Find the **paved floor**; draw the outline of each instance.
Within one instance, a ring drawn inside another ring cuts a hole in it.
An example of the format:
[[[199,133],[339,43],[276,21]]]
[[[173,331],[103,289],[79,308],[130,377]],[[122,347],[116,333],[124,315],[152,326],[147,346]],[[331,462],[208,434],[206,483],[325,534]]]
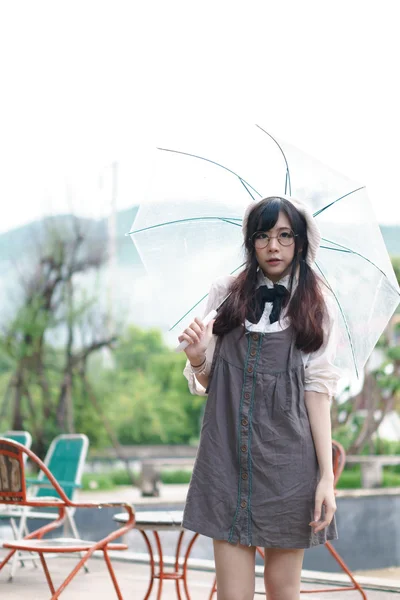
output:
[[[41,567],[35,569],[30,563],[19,569],[13,583],[8,582],[8,567],[0,575],[0,598],[7,600],[45,600],[51,597]],[[160,498],[141,498],[138,490],[128,487],[109,492],[79,492],[80,500],[87,501],[105,502],[114,500],[131,502],[142,509],[150,509],[161,503],[166,509],[169,505],[184,502],[187,491],[187,485],[162,486]],[[61,596],[61,600],[76,600],[82,598],[92,598],[98,600],[113,600],[116,596],[107,569],[101,560],[95,559],[90,562],[90,574],[80,573]],[[143,564],[114,561],[117,576],[125,600],[140,600],[144,598],[148,583],[148,566]],[[189,574],[189,585],[193,600],[208,600],[214,577],[213,573],[196,570],[191,570]],[[73,559],[59,558],[49,561],[49,567],[56,585],[62,582],[74,565]],[[352,592],[303,594],[301,598],[311,598],[318,600],[361,600],[361,595],[357,592]],[[380,591],[376,590],[366,590],[368,600],[400,600],[400,592]],[[399,581],[400,573],[398,569],[361,573],[365,576],[385,577],[387,581],[391,579]],[[174,582],[165,582],[163,589],[163,600],[172,600],[176,598]],[[302,590],[321,588],[314,584],[302,583]],[[257,578],[256,590],[263,591],[263,583],[261,578]],[[255,598],[265,599],[265,595],[257,594]],[[156,598],[155,587],[151,599]],[[0,557],[4,552],[0,550]]]
[[[41,569],[29,565],[18,570],[13,582],[8,581],[8,568],[0,574],[0,598],[7,600],[45,600],[51,597]],[[95,559],[90,562],[90,571],[87,575],[81,571],[62,595],[62,600],[76,600],[82,598],[92,598],[98,600],[113,600],[116,596],[105,565],[101,560]],[[114,561],[115,570],[120,584],[124,599],[143,599],[147,589],[148,579],[148,567],[144,565]],[[189,571],[189,585],[193,600],[207,600],[213,581],[213,573],[198,571]],[[59,558],[49,560],[49,565],[55,584],[60,583],[74,565],[73,559]],[[344,593],[316,593],[309,597],[316,600],[360,600],[361,596],[358,592],[352,591]],[[400,593],[394,593],[367,590],[368,600],[400,600]],[[174,582],[164,582],[163,600],[171,600],[176,598]],[[262,580],[257,578],[256,589],[263,590]],[[302,584],[303,589],[315,588],[318,586]],[[256,595],[255,598],[265,599],[265,595]],[[153,588],[152,598],[157,597]],[[309,595],[302,595],[306,599]]]
[[[131,486],[120,486],[116,490],[106,491],[97,490],[89,491],[77,491],[77,495],[82,502],[106,502],[115,500],[133,503],[138,510],[151,510],[161,504],[165,509],[176,508],[183,505],[185,501],[188,489],[188,484],[160,484],[160,498],[146,498],[141,497],[140,490]],[[363,576],[375,578],[383,578],[389,580],[395,580],[400,583],[400,566],[381,569],[360,571],[358,573]],[[140,535],[135,537],[130,549],[133,551],[145,551]],[[353,494],[364,494],[366,490],[338,490],[338,495]],[[192,555],[198,554],[199,558],[206,558],[210,553],[206,553],[202,554],[197,552],[198,542]],[[173,551],[171,549],[175,545],[171,543],[167,548],[171,551],[166,553],[172,555]],[[396,493],[398,493],[398,488],[395,489]],[[373,490],[367,490],[368,492],[373,492]],[[351,594],[345,594],[346,597]],[[132,531],[132,538],[134,534]]]

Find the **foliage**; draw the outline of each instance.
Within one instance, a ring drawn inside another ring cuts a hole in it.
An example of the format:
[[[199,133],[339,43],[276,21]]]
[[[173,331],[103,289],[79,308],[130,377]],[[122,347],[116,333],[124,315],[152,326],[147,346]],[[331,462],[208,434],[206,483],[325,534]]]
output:
[[[82,489],[86,491],[101,490],[109,490],[114,489],[119,486],[127,486],[131,485],[129,478],[126,471],[117,470],[104,473],[87,473],[83,475],[82,482]],[[337,489],[362,489],[361,476],[361,470],[360,465],[353,465],[345,467],[337,485]],[[161,472],[161,480],[163,484],[188,484],[191,477],[191,470],[180,470],[166,469]],[[400,487],[400,465],[398,466],[388,466],[383,468],[383,476],[382,487]]]
[[[114,367],[110,369],[106,367],[100,353],[94,353],[88,363],[87,374],[101,410],[96,409],[90,401],[83,381],[78,377],[74,378],[72,390],[75,431],[85,432],[89,437],[92,447],[110,446],[110,441],[104,426],[102,415],[109,420],[121,444],[186,444],[198,436],[204,399],[190,394],[183,373],[185,355],[177,355],[164,344],[160,332],[156,330],[145,331],[132,325],[120,337],[113,351]],[[64,357],[63,351],[46,343],[44,350],[45,372],[51,398],[56,402],[61,384]],[[35,413],[35,427],[40,430],[47,443],[63,430],[58,426],[55,418],[46,418],[41,405],[41,389],[32,378],[29,389]],[[2,362],[0,353],[0,367],[4,365],[0,375],[0,392],[3,396],[12,373],[8,366],[7,358]],[[25,411],[23,417],[23,426],[32,431],[33,427],[32,417]],[[12,426],[10,414],[1,424],[2,430]]]
[[[116,485],[111,477],[108,473],[100,474],[85,473],[82,478],[82,490],[87,491],[101,490],[101,491],[114,489]]]
[[[144,371],[148,365],[148,361],[155,355],[164,354],[168,351],[162,340],[161,332],[155,329],[143,330],[133,325],[130,325],[124,335],[120,337],[115,349],[114,354],[117,369],[126,372],[139,370]]]
[[[69,230],[60,230],[53,221],[49,220],[44,228],[43,236],[34,240],[30,250],[29,271],[20,277],[20,289],[14,315],[0,336],[0,372],[8,374],[8,379],[0,405],[0,428],[29,429],[33,437],[33,448],[42,457],[52,437],[58,433],[74,431],[79,422],[76,413],[87,413],[82,394],[87,391],[86,362],[91,353],[112,344],[113,340],[107,333],[104,326],[105,317],[100,315],[93,298],[87,300],[80,284],[82,274],[87,276],[99,270],[106,261],[104,249],[95,245],[77,218],[71,218]],[[57,341],[60,337],[65,340],[61,347]],[[95,415],[87,423],[95,421]]]
[[[400,455],[400,441],[393,441],[382,439],[377,435],[366,443],[360,450],[359,455],[367,455],[371,454],[376,455]],[[358,415],[355,415],[352,422],[356,425],[348,424],[335,429],[333,433],[334,439],[340,443],[347,452],[351,446],[355,437],[359,432],[364,421],[364,418]]]
[[[337,484],[337,489],[357,489],[361,488],[361,470],[359,465],[354,466],[345,468]]]
[[[393,256],[391,259],[391,260],[396,277],[399,283],[400,281],[400,256]]]
[[[82,478],[82,488],[84,491],[103,490],[110,490],[120,486],[131,486],[131,482],[128,474],[126,470],[116,470],[104,473],[85,473]],[[161,472],[161,480],[163,484],[185,484],[189,483],[191,476],[191,470],[178,470],[166,469]]]
[[[351,454],[382,453],[382,444],[378,437],[378,430],[384,418],[393,411],[400,410],[400,365],[399,324],[395,326],[393,321],[380,338],[377,345],[384,357],[383,364],[373,372],[366,370],[364,374],[364,381],[362,390],[357,396],[348,398],[348,389],[344,393],[344,398],[337,398],[333,400],[332,419],[333,437],[343,444],[346,450]],[[392,258],[392,262],[397,279],[400,280],[400,257]]]
[[[26,428],[32,432],[35,442],[34,449],[43,455],[52,437],[64,431],[81,431],[89,436],[92,447],[110,446],[110,437],[114,444],[194,444],[198,439],[205,397],[191,395],[182,373],[186,356],[174,352],[165,345],[160,331],[154,329],[144,330],[131,324],[118,337],[110,336],[105,324],[105,316],[100,314],[95,297],[86,297],[77,284],[80,277],[101,269],[106,258],[101,248],[86,237],[86,230],[73,221],[67,234],[49,230],[31,274],[25,283],[25,296],[8,327],[0,335],[0,431],[9,428]],[[382,441],[374,438],[376,423],[365,418],[359,411],[360,401],[353,398],[335,404],[334,437],[351,451],[384,453],[386,447]],[[364,390],[369,416],[379,409],[383,415],[386,409],[397,406],[400,393],[400,347],[391,347],[385,334],[379,342],[388,359],[383,367],[369,377]],[[396,274],[400,277],[400,258],[394,258],[393,263]],[[106,349],[112,360],[107,362],[102,352]],[[57,338],[61,330],[63,341],[61,346]],[[98,485],[109,486],[105,477]],[[187,478],[187,473],[176,477]],[[395,365],[391,371],[385,367]]]
[[[190,482],[192,471],[188,470],[166,470],[161,473],[161,479],[162,483],[167,484],[187,484]]]
[[[186,357],[177,354],[165,346],[158,331],[151,330],[146,332],[132,325],[119,340],[115,350],[116,368],[108,371],[104,370],[99,373],[97,365],[89,370],[97,396],[101,396],[109,418],[116,430],[120,444],[177,444],[189,443],[192,438],[198,435],[201,413],[205,398],[195,397],[189,393],[186,381],[182,374]]]
[[[352,465],[350,466],[346,466],[337,484],[337,489],[358,489],[362,488],[361,477],[361,469],[360,465]],[[400,472],[392,467],[383,467],[383,477],[382,486],[383,488],[390,487],[400,487]]]

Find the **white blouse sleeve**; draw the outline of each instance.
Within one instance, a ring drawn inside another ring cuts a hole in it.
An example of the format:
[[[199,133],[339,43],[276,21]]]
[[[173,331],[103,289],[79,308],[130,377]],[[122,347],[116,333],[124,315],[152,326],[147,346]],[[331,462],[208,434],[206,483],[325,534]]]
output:
[[[203,318],[212,310],[216,308],[228,293],[230,285],[233,280],[233,276],[226,276],[216,280],[212,285],[210,289],[206,306]],[[189,361],[187,361],[183,373],[187,380],[190,392],[195,395],[205,396],[206,392],[205,388],[198,381],[191,369]],[[211,366],[213,359],[217,336],[213,335],[206,351],[206,374],[210,373]]]
[[[341,376],[341,371],[334,364],[338,343],[338,318],[339,318],[337,306],[335,300],[329,296],[325,296],[325,300],[327,308],[327,315],[323,323],[324,337],[324,342],[320,349],[314,352],[309,354],[305,366],[305,391],[313,391],[321,393],[328,394],[330,399],[335,395],[337,388],[337,384]]]

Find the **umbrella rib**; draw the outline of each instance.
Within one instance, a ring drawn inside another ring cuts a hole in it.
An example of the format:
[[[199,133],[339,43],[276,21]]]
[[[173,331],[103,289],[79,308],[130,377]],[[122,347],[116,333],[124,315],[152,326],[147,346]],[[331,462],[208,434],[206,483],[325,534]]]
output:
[[[162,151],[174,153],[183,155],[199,159],[199,160],[203,160],[221,168],[236,176],[241,182],[250,195],[254,199],[248,188],[249,187],[256,194],[261,198],[263,197],[259,192],[239,175],[232,170],[217,162],[198,155],[176,150],[158,147],[157,149]]]
[[[138,233],[165,226],[172,225],[179,223],[189,222],[194,221],[199,221],[218,220],[226,222],[237,226],[241,226],[242,219],[243,218],[210,216],[211,217],[197,217],[182,219],[171,221],[149,226],[141,229],[129,231],[127,235],[137,234]],[[239,221],[239,223],[233,222],[235,221]]]
[[[209,293],[207,293],[180,318],[174,325],[170,327],[169,331],[171,331],[193,310],[207,297]],[[230,292],[222,301],[217,307],[215,310],[218,311],[219,309],[225,302],[230,295]],[[236,268],[230,273],[231,275],[241,268],[246,264],[242,263],[241,265]]]
[[[289,183],[289,189],[290,187],[290,177],[289,179],[288,171],[286,171],[285,180],[285,195],[287,194],[288,186]],[[289,191],[289,196],[291,195]]]
[[[355,357],[355,353],[352,339],[347,320],[338,298],[321,268],[317,262],[315,262],[316,267],[317,267],[324,279],[326,283],[325,283],[332,293],[335,299],[341,313],[346,329],[352,353],[355,369],[358,378],[359,376],[358,368]]]
[[[328,250],[340,252],[352,254],[353,253],[349,250],[345,250],[340,248],[333,248],[329,246],[320,245],[321,250],[322,249],[326,249]]]
[[[253,195],[250,191],[246,184],[243,180],[243,179],[239,177],[239,179],[243,186],[249,194],[253,200],[254,201],[256,201]]]
[[[289,196],[291,196],[291,180],[289,167],[287,159],[285,154],[281,146],[277,140],[269,133],[260,126],[261,125],[256,124],[256,128],[257,127],[263,132],[270,137],[273,141],[278,147],[281,152],[285,162],[286,166],[285,188],[285,195],[287,192],[287,188],[289,185]]]
[[[360,186],[362,187],[357,188],[338,198],[316,212],[313,215],[314,218],[318,216],[327,209],[334,205],[336,203],[352,194],[353,194],[363,189],[365,189],[365,186]]]
[[[388,278],[385,272],[377,265],[372,261],[363,255],[351,249],[336,242],[329,240],[325,238],[321,238],[326,242],[338,246],[338,249],[323,247],[323,248],[336,251],[341,251],[353,254],[365,260],[370,264],[376,268],[387,280],[389,284],[396,293],[400,296],[400,291],[395,288]]]
[[[169,331],[171,331],[193,310],[208,296],[208,293],[207,293],[186,312],[175,324],[170,327]]]

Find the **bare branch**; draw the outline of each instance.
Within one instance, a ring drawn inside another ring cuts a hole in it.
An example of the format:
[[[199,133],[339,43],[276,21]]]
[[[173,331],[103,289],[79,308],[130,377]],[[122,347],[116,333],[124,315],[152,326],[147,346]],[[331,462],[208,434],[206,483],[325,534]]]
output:
[[[73,357],[73,364],[74,366],[86,360],[90,354],[104,347],[111,347],[117,340],[117,336],[113,336],[106,339],[94,342]]]

